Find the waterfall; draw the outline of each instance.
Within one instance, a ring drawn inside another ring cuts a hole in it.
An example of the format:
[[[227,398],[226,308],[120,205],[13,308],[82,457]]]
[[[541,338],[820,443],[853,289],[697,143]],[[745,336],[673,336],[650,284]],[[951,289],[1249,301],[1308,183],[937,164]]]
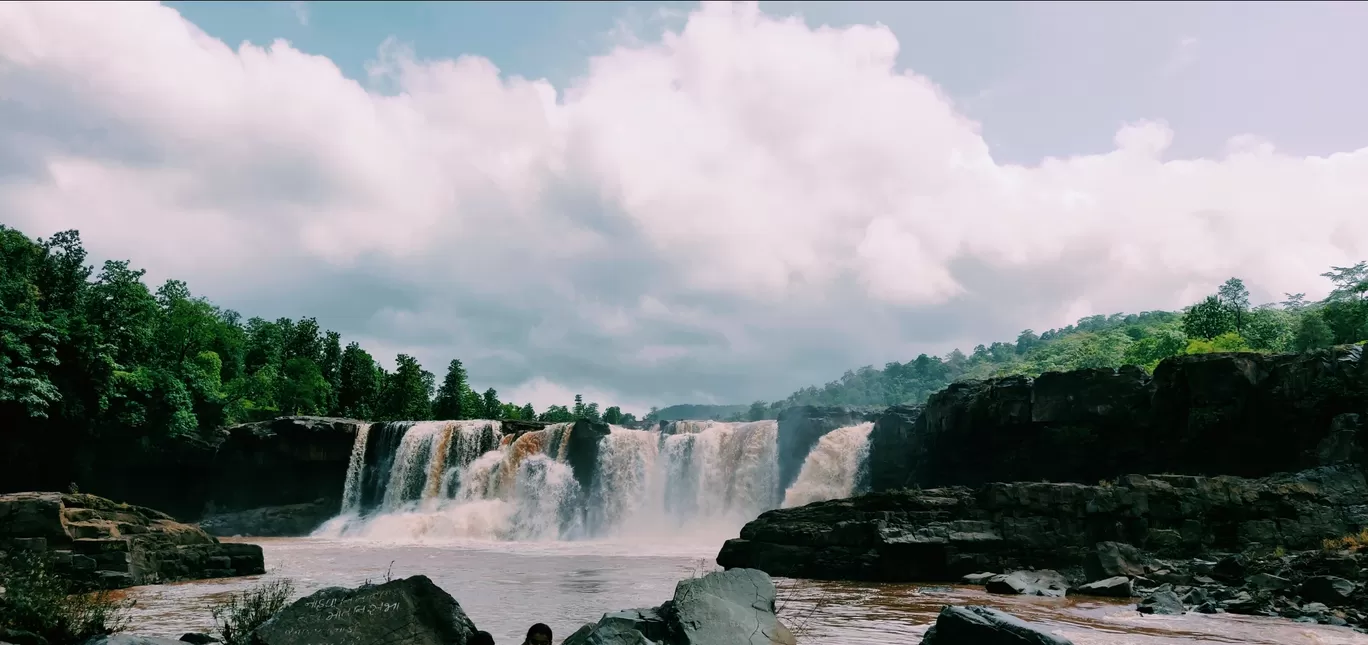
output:
[[[859,475],[867,460],[869,449],[869,436],[874,424],[867,422],[834,430],[821,437],[804,462],[795,481],[786,492],[782,506],[786,508],[805,505],[810,503],[852,496],[854,492]]]
[[[788,491],[778,489],[778,422],[679,421],[645,431],[611,425],[603,436],[602,426],[580,425],[593,437],[579,436],[574,423],[554,424],[528,431],[528,425],[478,421],[381,422],[359,429],[344,486],[342,514],[322,526],[314,535],[401,541],[618,539],[660,541],[713,542],[734,536],[743,524],[769,509],[852,495],[868,452],[869,423],[837,429],[820,438]]]
[[[318,536],[406,540],[467,538],[488,539],[554,539],[575,536],[579,525],[572,507],[579,497],[578,485],[566,460],[571,424],[558,424],[519,435],[502,435],[500,422],[479,420],[381,424],[381,432],[358,436],[347,478],[349,488],[358,488],[357,482],[371,482],[375,489],[369,499],[351,492],[343,513],[315,531]],[[390,454],[375,454],[388,449]]]

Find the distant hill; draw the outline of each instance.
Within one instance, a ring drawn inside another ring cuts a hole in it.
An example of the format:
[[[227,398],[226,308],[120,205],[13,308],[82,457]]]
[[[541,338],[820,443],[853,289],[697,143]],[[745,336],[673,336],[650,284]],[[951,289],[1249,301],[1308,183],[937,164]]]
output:
[[[743,414],[749,409],[750,405],[721,405],[679,404],[656,410],[650,418],[654,420],[666,421],[683,420],[723,420]]]

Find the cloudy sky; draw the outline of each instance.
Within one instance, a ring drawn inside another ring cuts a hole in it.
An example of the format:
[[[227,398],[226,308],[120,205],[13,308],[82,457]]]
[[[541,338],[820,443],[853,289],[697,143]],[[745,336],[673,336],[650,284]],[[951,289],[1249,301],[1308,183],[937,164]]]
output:
[[[0,222],[37,236],[77,227],[95,258],[124,258],[250,316],[312,316],[385,359],[406,351],[437,372],[453,356],[465,360],[475,384],[539,406],[567,402],[573,392],[638,411],[652,404],[770,400],[855,367],[1014,337],[1020,329],[1063,325],[1084,315],[1182,306],[1234,274],[1245,278],[1258,301],[1329,288],[1318,273],[1368,255],[1368,3],[705,4],[29,3],[0,3]]]

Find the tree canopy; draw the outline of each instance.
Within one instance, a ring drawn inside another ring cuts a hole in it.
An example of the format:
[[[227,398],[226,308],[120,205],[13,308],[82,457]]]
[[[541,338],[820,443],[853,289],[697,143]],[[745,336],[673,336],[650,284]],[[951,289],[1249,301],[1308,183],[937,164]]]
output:
[[[97,271],[89,265],[77,231],[65,231],[37,241],[14,229],[0,226],[0,429],[19,431],[51,428],[154,444],[161,439],[186,436],[225,425],[283,415],[330,415],[381,421],[482,418],[568,421],[580,417],[630,424],[637,420],[614,406],[601,415],[597,403],[583,403],[577,395],[575,413],[557,405],[538,415],[531,404],[502,403],[493,387],[476,394],[460,360],[452,359],[441,382],[412,356],[398,354],[391,372],[355,342],[343,343],[340,333],[322,329],[315,318],[246,319],[193,294],[186,282],[170,280],[152,290],[144,281],[144,272],[123,261],[108,261]]]

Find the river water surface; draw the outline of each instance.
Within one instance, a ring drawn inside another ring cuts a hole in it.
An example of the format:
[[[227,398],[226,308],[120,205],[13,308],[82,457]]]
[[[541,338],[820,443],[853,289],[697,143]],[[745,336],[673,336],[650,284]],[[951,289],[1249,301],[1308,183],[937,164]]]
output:
[[[499,644],[518,644],[530,624],[544,621],[554,629],[558,642],[584,623],[596,621],[605,611],[657,605],[671,597],[677,580],[713,570],[716,548],[605,542],[498,542],[468,541],[429,545],[301,538],[249,540],[264,547],[268,571],[267,576],[140,587],[128,592],[136,601],[132,633],[176,637],[188,631],[209,632],[213,623],[207,607],[230,594],[272,577],[290,577],[301,595],[327,586],[353,586],[366,582],[424,574],[455,597],[478,627],[491,632]],[[1272,645],[1368,645],[1368,637],[1346,628],[1301,624],[1278,619],[1223,615],[1141,616],[1132,605],[1092,600],[998,597],[970,588],[819,582],[778,579],[780,616],[799,636],[799,642],[844,645],[916,644],[944,604],[986,604],[1041,624],[1080,645],[1156,645],[1206,643],[1252,643]]]

